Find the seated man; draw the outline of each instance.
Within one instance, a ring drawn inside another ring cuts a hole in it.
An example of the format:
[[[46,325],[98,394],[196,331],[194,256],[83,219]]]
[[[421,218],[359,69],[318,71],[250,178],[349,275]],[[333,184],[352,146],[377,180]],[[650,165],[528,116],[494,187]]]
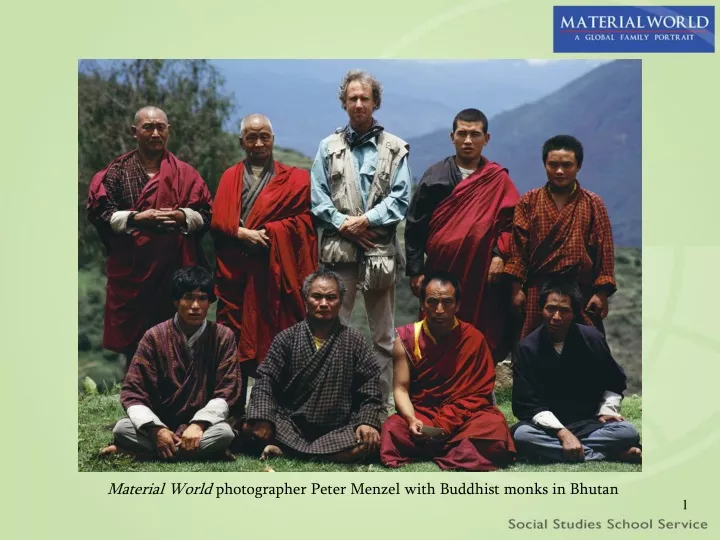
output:
[[[513,433],[519,454],[532,458],[556,462],[611,460],[641,462],[638,430],[620,415],[620,404],[626,385],[626,374],[613,358],[603,335],[596,328],[573,322],[581,316],[583,298],[577,284],[554,280],[545,285],[539,296],[544,324],[520,341],[514,356],[513,412],[521,421],[513,427]]]
[[[121,391],[121,402],[128,416],[117,423],[113,431],[114,443],[101,451],[101,455],[108,455],[119,451],[140,457],[150,457],[155,454],[162,459],[184,459],[220,457],[234,459],[227,449],[234,439],[234,432],[226,421],[238,403],[242,379],[235,340],[231,330],[206,319],[208,308],[214,300],[212,275],[201,267],[184,267],[175,272],[172,278],[172,297],[178,313],[173,318],[155,326],[145,333],[132,360]]]
[[[481,332],[472,325],[457,319],[455,315],[459,308],[460,287],[456,278],[447,272],[434,272],[425,276],[420,289],[420,297],[425,313],[424,320],[398,329],[393,351],[394,361],[394,398],[397,411],[382,427],[381,460],[385,466],[398,467],[414,460],[432,459],[442,470],[490,471],[510,463],[514,456],[514,447],[507,423],[501,411],[494,406],[492,395],[495,377],[494,362],[488,345]]]
[[[306,305],[307,319],[279,333],[272,342],[268,354],[260,365],[247,410],[247,422],[243,431],[262,452],[261,458],[284,454],[294,457],[317,457],[338,462],[354,462],[377,453],[384,407],[379,380],[380,366],[369,345],[361,333],[340,323],[339,314],[345,292],[345,285],[333,271],[319,270],[305,278],[302,290]]]

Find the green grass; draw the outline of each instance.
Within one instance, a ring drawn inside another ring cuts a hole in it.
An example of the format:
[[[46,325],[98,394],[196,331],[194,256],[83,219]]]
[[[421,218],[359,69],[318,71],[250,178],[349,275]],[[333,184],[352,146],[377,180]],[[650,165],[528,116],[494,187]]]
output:
[[[109,393],[89,395],[84,393],[79,396],[78,413],[78,470],[85,471],[184,472],[263,472],[266,464],[253,457],[238,454],[236,462],[198,462],[164,463],[157,461],[140,462],[125,456],[113,456],[102,459],[98,457],[98,451],[111,442],[112,434],[106,426],[113,424],[124,415],[119,399],[118,387],[114,387]],[[400,469],[388,469],[377,463],[358,465],[346,465],[279,458],[270,463],[275,472],[436,472],[440,469],[432,462],[414,463]],[[513,466],[502,471],[509,472],[636,472],[642,470],[639,465],[609,462],[565,465],[541,465],[519,462]],[[626,419],[632,422],[642,433],[641,416],[641,397],[633,396],[623,400],[623,413]],[[509,390],[498,393],[498,405],[511,425],[517,421],[511,412]]]

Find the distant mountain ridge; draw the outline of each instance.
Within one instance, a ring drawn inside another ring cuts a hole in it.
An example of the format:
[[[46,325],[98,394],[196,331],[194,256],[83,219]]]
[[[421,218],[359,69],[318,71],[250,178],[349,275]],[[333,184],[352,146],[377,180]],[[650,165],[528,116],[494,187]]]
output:
[[[600,64],[603,60],[566,60],[532,65],[523,60],[477,61],[361,60],[338,59],[334,60],[217,60],[213,62],[226,79],[225,88],[233,94],[238,107],[229,130],[234,130],[238,119],[247,114],[257,112],[267,115],[273,124],[277,144],[314,157],[320,141],[335,129],[348,123],[338,98],[339,83],[346,72],[353,68],[365,69],[378,78],[384,89],[381,107],[375,117],[388,131],[405,139],[422,135],[450,125],[455,114],[465,107],[480,107],[496,113],[542,97]]]
[[[585,156],[583,167],[578,176],[581,186],[600,195],[607,206],[613,228],[614,240],[617,246],[641,247],[642,141],[642,73],[640,60],[618,60],[600,66],[540,100],[489,118],[491,140],[484,155],[508,168],[510,175],[521,194],[544,184],[546,180],[541,157],[542,143],[554,134],[573,134],[583,143]],[[429,166],[455,152],[449,138],[450,128],[410,139],[410,166],[417,181]]]

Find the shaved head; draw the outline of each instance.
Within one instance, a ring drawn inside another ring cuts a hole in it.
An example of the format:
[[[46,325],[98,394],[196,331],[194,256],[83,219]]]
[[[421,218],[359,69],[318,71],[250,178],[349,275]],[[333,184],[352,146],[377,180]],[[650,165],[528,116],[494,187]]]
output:
[[[160,108],[153,106],[144,106],[135,113],[134,120],[134,125],[138,125],[145,117],[164,121],[166,124],[169,123],[166,114]]]
[[[241,139],[244,136],[246,128],[251,125],[259,127],[263,125],[268,125],[270,133],[274,133],[271,123],[267,117],[261,114],[257,113],[253,113],[243,118],[240,125],[240,135]]]
[[[130,126],[130,130],[138,145],[138,149],[145,158],[152,156],[160,156],[164,154],[169,136],[170,127],[166,114],[160,109],[154,106],[145,106],[137,111],[134,118],[134,124]]]

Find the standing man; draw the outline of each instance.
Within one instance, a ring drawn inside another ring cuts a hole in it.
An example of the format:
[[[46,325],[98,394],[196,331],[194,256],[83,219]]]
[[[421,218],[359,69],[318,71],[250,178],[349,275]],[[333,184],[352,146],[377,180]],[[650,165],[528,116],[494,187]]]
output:
[[[178,159],[166,149],[170,128],[166,114],[157,107],[145,106],[136,113],[131,132],[137,143],[136,149],[116,159],[94,176],[90,185],[87,207],[89,220],[95,225],[108,253],[107,268],[107,292],[104,319],[103,347],[127,355],[126,370],[145,330],[172,316],[174,309],[170,292],[171,275],[180,267],[204,262],[200,243],[202,235],[209,225],[211,213],[211,196],[204,181],[194,168]]]
[[[458,312],[458,317],[479,329],[485,337],[496,363],[509,354],[511,340],[506,334],[506,320],[510,314],[510,290],[501,278],[505,261],[508,257],[513,208],[519,199],[519,195],[506,169],[482,156],[483,149],[490,139],[487,115],[476,109],[465,109],[454,117],[450,138],[457,153],[433,165],[425,172],[414,195],[408,212],[405,239],[407,258],[406,274],[410,277],[412,291],[417,297],[425,274],[444,269],[457,277],[464,292],[465,299]]]
[[[264,115],[252,114],[242,120],[240,130],[240,144],[246,155],[245,160],[229,168],[222,176],[214,202],[212,225],[217,260],[216,279],[216,292],[218,299],[217,321],[232,329],[237,338],[239,355],[245,377],[254,376],[258,363],[262,362],[275,335],[304,318],[305,312],[301,289],[304,277],[317,268],[317,241],[310,213],[310,179],[307,171],[281,164],[273,159],[274,133],[270,122]]]
[[[541,285],[548,280],[559,277],[577,284],[583,297],[583,309],[576,315],[578,322],[594,325],[604,334],[603,319],[608,315],[608,297],[617,290],[614,275],[614,247],[610,223],[606,207],[598,195],[582,188],[576,178],[583,164],[583,146],[577,139],[568,135],[559,135],[546,140],[541,153],[548,181],[545,186],[530,191],[521,198],[515,209],[512,232],[511,255],[504,270],[512,279],[512,302],[519,315],[524,312],[524,322],[521,333],[521,338],[526,336],[542,323],[539,295]]]
[[[381,383],[383,397],[386,401],[391,391],[395,288],[396,276],[404,264],[404,258],[396,233],[397,224],[405,217],[409,201],[411,176],[408,164],[409,145],[404,141],[385,131],[373,117],[373,112],[381,106],[382,86],[371,74],[358,70],[350,70],[340,84],[339,99],[349,118],[349,124],[322,141],[311,171],[312,193],[312,212],[316,217],[322,230],[319,261],[337,273],[348,287],[340,313],[343,324],[349,324],[357,291],[362,291],[375,352],[382,368]]]

